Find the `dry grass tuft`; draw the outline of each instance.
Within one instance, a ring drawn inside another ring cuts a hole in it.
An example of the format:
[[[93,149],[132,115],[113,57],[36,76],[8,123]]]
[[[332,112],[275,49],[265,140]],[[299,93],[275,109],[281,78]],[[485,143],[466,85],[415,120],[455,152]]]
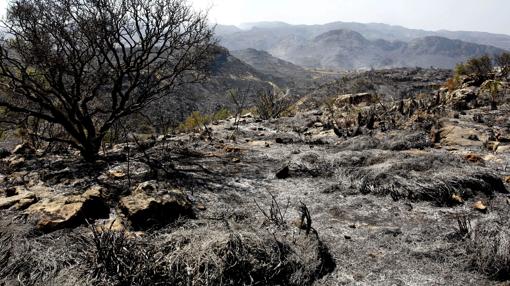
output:
[[[474,228],[471,234],[471,239],[468,245],[468,253],[470,253],[472,266],[478,271],[493,278],[502,279],[510,279],[510,231],[508,227],[508,223],[503,223],[496,221],[492,221],[481,224]]]
[[[291,236],[291,233],[271,233],[267,230],[241,231],[205,227],[196,229],[183,229],[164,235],[140,238],[131,237],[123,233],[107,231],[94,231],[92,236],[81,237],[84,246],[81,255],[86,266],[88,279],[93,285],[311,285],[312,282],[333,270],[334,264],[326,246],[314,235],[307,236],[301,235]]]
[[[292,238],[287,234],[272,234],[268,232],[247,232],[211,231],[207,229],[200,231],[195,230],[191,233],[186,231],[173,234],[167,244],[173,245],[175,248],[171,255],[167,256],[167,263],[170,272],[174,273],[174,285],[310,285],[317,279],[332,270],[332,260],[322,242],[315,235],[306,236],[302,235]]]

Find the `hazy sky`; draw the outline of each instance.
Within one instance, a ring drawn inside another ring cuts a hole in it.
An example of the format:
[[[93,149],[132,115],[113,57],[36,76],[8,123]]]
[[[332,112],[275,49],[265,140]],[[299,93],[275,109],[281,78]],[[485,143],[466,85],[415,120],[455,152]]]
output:
[[[266,21],[281,21],[293,24],[319,24],[336,21],[349,21],[367,23],[373,22],[399,25],[411,28],[417,28],[429,30],[437,30],[441,29],[456,30],[484,31],[488,32],[510,34],[510,0],[188,0],[196,7],[200,9],[210,8],[210,18],[215,23],[236,25],[247,22]],[[4,15],[7,0],[0,0],[0,9]]]
[[[416,28],[430,30],[437,30],[441,29],[456,30],[484,31],[488,32],[510,34],[510,0],[505,0],[191,0],[194,5],[202,9],[210,7],[210,18],[215,23],[237,25],[244,22],[267,21],[281,21],[293,24],[319,24],[336,21],[348,21],[367,23],[373,22],[399,25],[411,28]]]

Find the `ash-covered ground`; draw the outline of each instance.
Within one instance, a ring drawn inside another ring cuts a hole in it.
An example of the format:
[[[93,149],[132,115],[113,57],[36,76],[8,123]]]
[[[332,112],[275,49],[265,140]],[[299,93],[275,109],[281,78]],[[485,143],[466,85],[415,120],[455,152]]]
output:
[[[264,121],[251,114],[215,122],[200,132],[168,135],[116,145],[104,150],[103,158],[93,165],[81,162],[74,153],[43,154],[27,145],[20,145],[12,153],[4,152],[1,164],[0,231],[0,285],[504,285],[510,277],[510,195],[510,96],[505,88],[494,111],[480,88],[467,83],[462,89],[448,91],[444,89],[415,98],[400,100],[365,94],[302,98],[293,108],[292,115]]]

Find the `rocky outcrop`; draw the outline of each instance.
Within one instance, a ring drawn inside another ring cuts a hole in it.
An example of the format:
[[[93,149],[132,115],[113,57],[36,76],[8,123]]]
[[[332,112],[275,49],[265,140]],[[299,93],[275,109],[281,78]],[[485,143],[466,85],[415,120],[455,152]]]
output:
[[[442,127],[440,130],[440,141],[443,146],[453,146],[474,147],[478,147],[483,146],[483,143],[486,137],[483,133],[476,129],[464,126],[459,126],[454,122],[448,121],[442,122]]]
[[[346,94],[338,96],[336,100],[335,99],[335,103],[337,106],[341,106],[347,104],[357,105],[363,103],[367,103],[367,104],[371,103],[374,99],[374,97],[369,93],[358,93],[356,94]]]
[[[451,105],[454,110],[462,110],[469,109],[473,108],[477,97],[477,91],[475,87],[465,87],[467,88],[458,89],[451,92],[446,93],[445,98],[445,102],[450,105]]]
[[[64,228],[73,227],[86,222],[86,220],[93,220],[99,218],[107,218],[109,214],[109,208],[106,204],[103,198],[103,188],[96,186],[91,188],[81,195],[72,195],[68,196],[62,195],[54,195],[43,198],[25,210],[25,214],[37,220],[36,227],[43,232],[49,232]]]
[[[160,185],[154,181],[148,181],[140,184],[134,190],[131,195],[124,197],[120,199],[120,208],[127,217],[135,229],[142,229],[165,224],[173,221],[182,216],[192,216],[192,204],[183,191],[176,189],[170,189]]]

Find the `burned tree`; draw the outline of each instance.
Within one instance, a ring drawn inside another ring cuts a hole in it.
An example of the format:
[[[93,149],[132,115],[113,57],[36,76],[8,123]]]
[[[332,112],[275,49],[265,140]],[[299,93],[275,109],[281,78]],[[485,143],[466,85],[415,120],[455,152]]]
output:
[[[39,119],[61,127],[67,136],[52,137],[36,133],[46,141],[66,143],[79,150],[85,160],[92,161],[96,159],[101,143],[110,128],[121,119],[140,110],[149,103],[172,94],[181,85],[199,81],[204,77],[214,49],[213,33],[208,25],[206,14],[194,11],[185,1],[175,0],[13,0],[3,24],[6,32],[1,43],[0,54],[0,81],[2,93],[0,105],[14,112]]]

